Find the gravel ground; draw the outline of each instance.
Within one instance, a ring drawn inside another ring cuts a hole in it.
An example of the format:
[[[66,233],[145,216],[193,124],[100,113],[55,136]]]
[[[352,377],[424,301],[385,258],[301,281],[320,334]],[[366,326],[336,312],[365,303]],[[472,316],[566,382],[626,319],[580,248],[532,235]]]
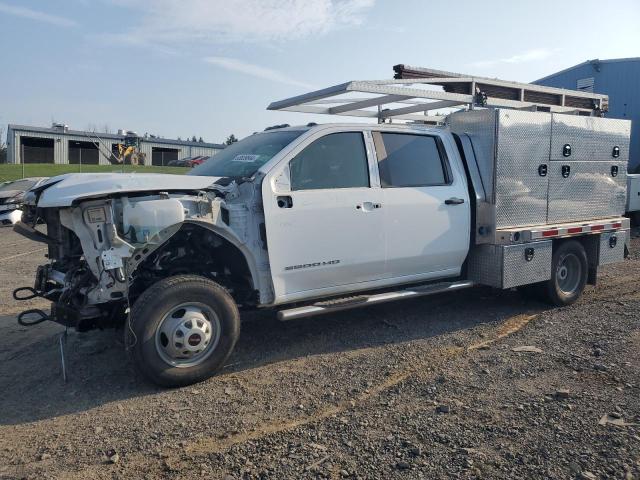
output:
[[[341,478],[403,479],[424,478],[640,478],[640,301],[638,239],[633,239],[631,260],[601,270],[598,288],[589,287],[581,301],[571,307],[553,310],[540,303],[524,300],[515,292],[501,292],[483,288],[280,324],[269,314],[253,315],[244,322],[240,343],[222,373],[204,383],[182,389],[162,390],[145,383],[135,374],[123,351],[122,332],[69,333],[66,349],[69,372],[69,383],[62,383],[57,343],[62,327],[49,323],[27,329],[14,323],[19,306],[9,296],[14,287],[31,284],[36,265],[43,261],[40,246],[0,229],[0,389],[0,478],[149,479],[167,478],[260,479]]]

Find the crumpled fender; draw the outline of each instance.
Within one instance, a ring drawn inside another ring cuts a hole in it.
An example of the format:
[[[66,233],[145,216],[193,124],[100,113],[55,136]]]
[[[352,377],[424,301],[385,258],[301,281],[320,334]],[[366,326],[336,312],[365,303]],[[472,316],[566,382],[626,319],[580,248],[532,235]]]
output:
[[[252,278],[253,288],[260,290],[261,283],[260,280],[259,270],[253,256],[247,246],[236,237],[231,230],[217,226],[217,225],[204,221],[188,219],[182,224],[192,224],[208,230],[218,235],[229,242],[241,251],[246,261]]]

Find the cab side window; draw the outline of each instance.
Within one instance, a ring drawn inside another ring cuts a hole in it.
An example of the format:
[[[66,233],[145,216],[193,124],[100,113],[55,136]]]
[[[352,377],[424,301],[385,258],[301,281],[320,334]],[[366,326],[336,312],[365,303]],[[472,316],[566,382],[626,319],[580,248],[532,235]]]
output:
[[[415,187],[444,185],[449,183],[442,152],[435,137],[426,135],[376,132],[374,135],[382,188],[403,187]]]
[[[313,142],[291,160],[289,164],[292,190],[306,190],[369,187],[369,176],[367,158],[363,135],[359,132],[345,132],[327,135]]]

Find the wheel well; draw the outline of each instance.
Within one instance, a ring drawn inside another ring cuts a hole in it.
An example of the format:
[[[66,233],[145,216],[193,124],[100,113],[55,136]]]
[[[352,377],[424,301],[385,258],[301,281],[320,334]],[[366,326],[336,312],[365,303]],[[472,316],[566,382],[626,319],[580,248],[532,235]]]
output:
[[[586,253],[587,259],[588,269],[587,284],[596,286],[598,265],[598,247],[600,240],[600,234],[597,235],[588,235],[557,239],[553,240],[553,246],[554,252],[558,247],[558,246],[569,241],[576,241],[582,245]]]
[[[209,278],[227,289],[239,305],[252,305],[257,303],[257,293],[253,278],[245,256],[240,249],[217,233],[206,228],[192,224],[184,224],[181,229],[154,252],[138,266],[131,291],[131,295],[136,296],[161,279],[171,276],[183,274],[194,274]]]

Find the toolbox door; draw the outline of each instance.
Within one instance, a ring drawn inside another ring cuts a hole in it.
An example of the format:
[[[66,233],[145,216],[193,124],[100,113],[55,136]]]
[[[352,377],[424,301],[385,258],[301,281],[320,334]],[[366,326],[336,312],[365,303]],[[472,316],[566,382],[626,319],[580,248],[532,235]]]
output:
[[[617,216],[624,214],[626,201],[626,162],[620,162],[576,161],[570,162],[553,161],[550,165],[549,204],[548,219],[549,223],[559,223]]]
[[[623,120],[562,114],[554,113],[552,124],[551,159],[549,171],[549,191],[548,222],[552,223],[587,220],[623,215],[625,211],[626,197],[626,177],[629,148],[630,122]]]
[[[551,129],[551,115],[546,113],[509,110],[500,110],[498,116],[495,179],[495,202],[496,228],[511,227],[544,224],[547,219],[547,207],[549,156]]]
[[[630,121],[617,119],[561,114],[553,114],[551,152],[551,160],[564,162],[571,161],[612,161],[627,162],[629,157]]]

